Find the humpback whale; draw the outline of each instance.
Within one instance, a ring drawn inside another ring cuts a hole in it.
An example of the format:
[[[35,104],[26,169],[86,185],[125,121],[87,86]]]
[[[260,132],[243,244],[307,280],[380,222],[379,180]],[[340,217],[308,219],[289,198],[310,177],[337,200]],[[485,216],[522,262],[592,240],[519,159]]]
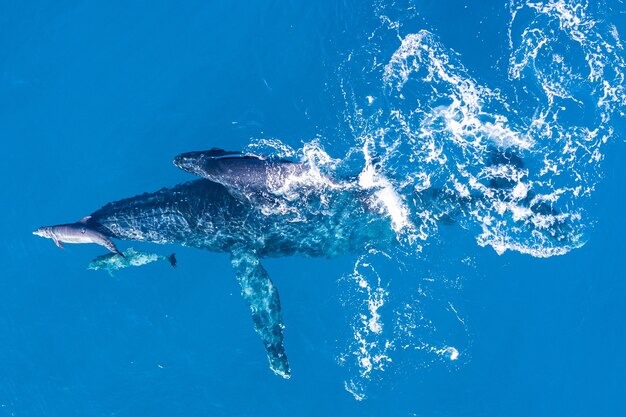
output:
[[[181,169],[188,172],[221,184],[228,188],[231,192],[266,191],[282,187],[289,179],[305,174],[308,170],[304,164],[280,158],[267,157],[214,148],[207,151],[200,151],[183,153],[174,158],[174,164]]]
[[[256,332],[263,342],[272,372],[289,379],[291,372],[284,345],[284,329],[278,291],[261,262],[263,258],[295,255],[330,258],[343,254],[391,246],[398,240],[390,216],[382,212],[375,199],[376,188],[364,189],[345,179],[342,184],[308,186],[292,179],[306,174],[307,165],[300,163],[214,149],[208,151],[192,152],[179,155],[173,160],[176,166],[203,178],[109,203],[75,224],[42,228],[34,233],[61,242],[101,244],[116,253],[120,253],[110,239],[178,244],[210,251],[228,253],[234,273],[241,287],[242,296],[249,306]],[[414,196],[424,205],[446,215],[447,199],[454,198],[448,193],[433,188]],[[552,238],[564,244],[562,231],[555,223]],[[465,196],[456,206],[469,207],[475,196]],[[295,184],[296,193],[283,193],[285,184]],[[450,212],[447,221],[453,222],[454,212]],[[526,228],[538,227],[527,221]],[[481,202],[483,197],[478,195],[476,201]],[[537,208],[529,203],[531,211]]]
[[[241,288],[241,294],[249,306],[255,328],[265,347],[271,370],[285,378],[290,378],[290,368],[285,349],[279,294],[270,277],[261,262],[262,258],[295,255],[315,257],[332,257],[359,250],[370,244],[390,245],[395,238],[388,218],[381,216],[378,210],[373,210],[356,194],[338,190],[326,190],[318,192],[304,191],[296,203],[302,208],[296,217],[286,215],[282,209],[272,210],[273,205],[284,203],[280,196],[272,196],[270,183],[287,181],[290,175],[299,175],[306,168],[301,164],[285,160],[270,159],[213,149],[209,151],[183,154],[175,158],[176,165],[203,178],[107,204],[76,225],[58,226],[38,231],[42,236],[65,241],[76,231],[92,237],[91,242],[101,244],[108,241],[107,248],[118,253],[110,239],[179,244],[215,252],[229,253],[232,267]]]

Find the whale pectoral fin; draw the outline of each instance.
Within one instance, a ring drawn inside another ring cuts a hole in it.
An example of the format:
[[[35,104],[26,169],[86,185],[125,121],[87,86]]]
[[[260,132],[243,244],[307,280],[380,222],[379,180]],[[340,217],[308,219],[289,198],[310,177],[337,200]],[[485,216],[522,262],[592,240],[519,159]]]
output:
[[[283,343],[283,332],[284,326],[282,321],[279,295],[267,272],[260,263],[258,257],[251,251],[234,251],[231,255],[231,263],[242,289],[242,295],[250,307],[256,331],[263,341],[271,368],[276,374],[286,378],[290,378],[290,370]]]
[[[56,239],[53,239],[54,242],[56,246],[62,249],[64,248],[64,247],[60,241]]]

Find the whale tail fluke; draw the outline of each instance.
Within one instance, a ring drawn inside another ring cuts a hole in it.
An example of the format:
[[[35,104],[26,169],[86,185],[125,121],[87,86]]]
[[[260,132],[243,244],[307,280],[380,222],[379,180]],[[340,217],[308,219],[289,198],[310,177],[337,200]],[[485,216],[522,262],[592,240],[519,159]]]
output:
[[[167,257],[167,259],[171,266],[175,269],[177,265],[177,260],[175,254],[176,253],[173,253]]]

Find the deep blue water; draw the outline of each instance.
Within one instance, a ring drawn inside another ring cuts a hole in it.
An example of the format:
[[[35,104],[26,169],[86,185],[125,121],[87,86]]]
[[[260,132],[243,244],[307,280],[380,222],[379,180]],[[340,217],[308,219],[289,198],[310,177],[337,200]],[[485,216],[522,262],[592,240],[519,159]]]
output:
[[[0,3],[0,137],[2,141],[0,325],[0,416],[274,416],[313,415],[400,416],[613,416],[626,414],[626,360],[620,352],[626,339],[626,266],[624,262],[624,114],[626,110],[625,55],[621,39],[626,31],[626,7],[621,0],[588,3],[575,0],[512,2],[360,1],[209,3],[42,1]],[[170,163],[177,153],[213,147],[256,150],[310,160],[322,168],[354,173],[376,171],[373,189],[387,190],[398,199],[381,199],[381,216],[396,215],[398,245],[384,253],[357,253],[332,259],[280,258],[263,261],[280,292],[292,378],[286,381],[271,372],[226,255],[194,249],[126,242],[117,245],[165,254],[175,251],[180,264],[175,271],[161,262],[117,272],[114,278],[86,267],[103,249],[94,245],[66,245],[64,251],[30,233],[41,225],[76,221],[109,202],[193,179]],[[416,191],[432,188],[449,189],[457,197],[438,210],[460,209],[454,225],[445,225],[436,209],[426,213],[413,200]],[[506,179],[512,186],[468,209],[458,202],[463,192],[495,178]],[[494,148],[511,149],[524,160],[524,166],[497,173],[490,162]],[[521,196],[538,195],[556,210],[546,218],[525,212]],[[536,225],[562,215],[567,226],[563,240],[549,239],[553,227]],[[336,168],[325,156],[341,160]]]

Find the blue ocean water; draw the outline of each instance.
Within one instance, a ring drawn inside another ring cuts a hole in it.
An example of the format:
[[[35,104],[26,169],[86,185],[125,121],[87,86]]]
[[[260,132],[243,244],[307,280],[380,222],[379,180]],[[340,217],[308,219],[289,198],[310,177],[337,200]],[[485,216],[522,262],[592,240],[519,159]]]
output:
[[[2,163],[2,271],[0,282],[0,416],[362,415],[367,416],[597,416],[626,414],[626,361],[620,351],[625,338],[626,269],[622,254],[626,225],[623,219],[624,147],[626,6],[623,1],[447,1],[246,2],[234,5],[223,2],[92,2],[74,1],[0,3],[0,134],[4,148]],[[165,254],[176,252],[179,264],[175,270],[160,262],[116,272],[115,277],[86,267],[103,249],[94,245],[67,245],[64,250],[30,233],[41,225],[75,221],[112,201],[194,179],[170,162],[178,153],[216,147],[298,158],[325,172],[358,176],[357,186],[372,192],[372,205],[390,219],[398,240],[396,246],[328,259],[288,257],[262,261],[280,292],[292,377],[286,381],[271,372],[226,255],[171,245],[121,242],[117,245]],[[449,198],[425,209],[418,197],[428,190],[443,190]],[[465,200],[477,192],[483,197],[470,205]]]

